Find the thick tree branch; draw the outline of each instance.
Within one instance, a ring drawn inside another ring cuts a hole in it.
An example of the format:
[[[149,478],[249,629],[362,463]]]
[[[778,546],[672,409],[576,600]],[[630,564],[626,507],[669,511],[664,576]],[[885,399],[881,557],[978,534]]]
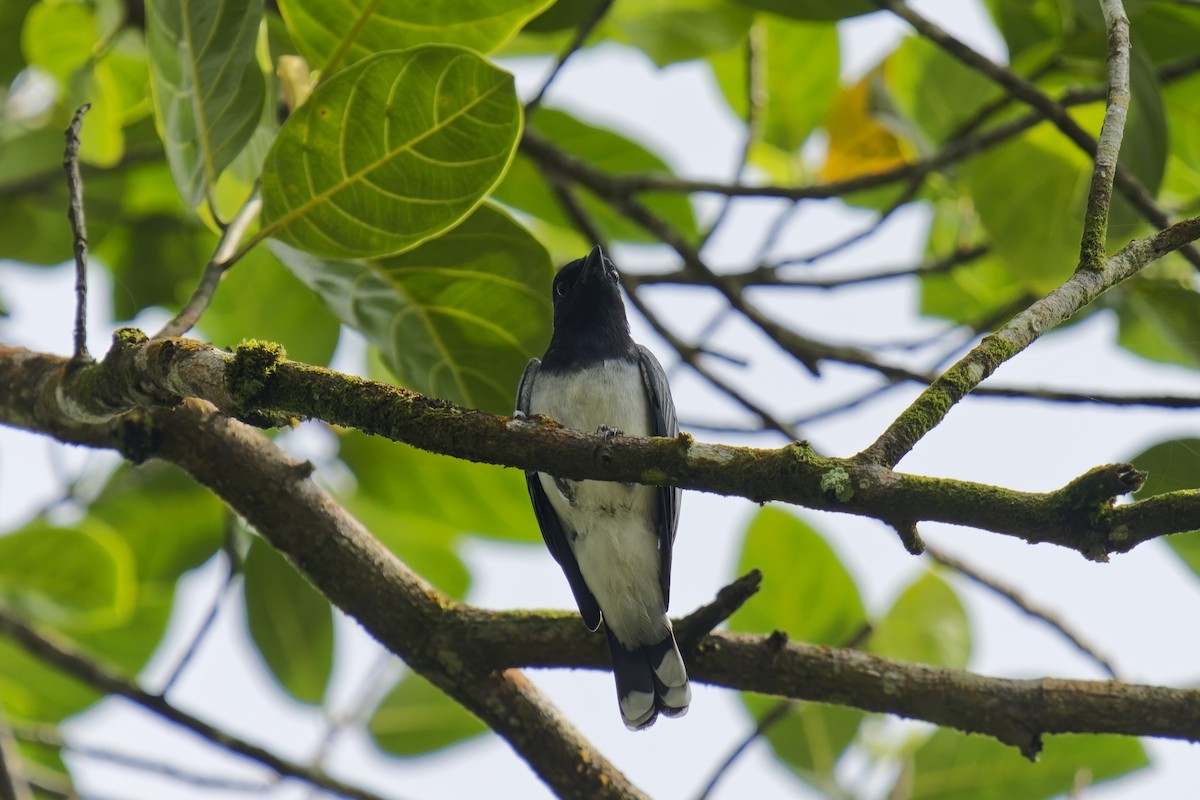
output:
[[[277,347],[248,344],[235,357],[189,339],[153,340],[124,329],[104,363],[69,372],[66,359],[0,346],[0,422],[46,433],[63,441],[114,447],[136,461],[161,451],[160,410],[148,422],[135,415],[117,417],[127,409],[155,404],[178,404],[183,396],[203,397],[228,413],[259,420],[286,417],[316,418],[458,458],[548,472],[569,478],[664,484],[763,501],[771,500],[877,518],[892,526],[930,520],[969,526],[1039,542],[1059,544],[1099,560],[1157,536],[1200,528],[1200,496],[1176,492],[1114,508],[1114,498],[1137,489],[1145,476],[1129,465],[1099,466],[1056,491],[1030,494],[971,482],[903,475],[864,458],[823,458],[804,442],[775,449],[761,449],[694,442],[686,433],[675,439],[623,437],[616,443],[539,418],[517,421],[465,408],[393,387],[285,360]]]
[[[130,450],[176,462],[230,503],[319,588],[384,643],[509,740],[555,790],[567,796],[638,796],[636,791],[540,698],[519,673],[491,671],[516,666],[607,667],[603,639],[587,632],[574,614],[496,613],[454,603],[409,571],[313,482],[305,465],[288,458],[257,432],[194,400],[145,412],[146,424],[115,425],[89,417],[91,406],[77,398],[64,407],[83,412],[86,422],[65,414],[63,402],[74,390],[66,359],[0,349],[0,409],[5,421],[51,433],[64,440]],[[317,411],[349,406],[340,421],[380,433],[388,430],[415,444],[487,460],[503,460],[572,477],[651,481],[666,479],[711,490],[735,488],[758,497],[758,485],[808,496],[816,506],[864,513],[873,507],[885,519],[922,519],[921,503],[943,517],[1002,516],[1014,527],[1078,547],[1127,549],[1154,524],[1180,530],[1200,527],[1200,491],[1172,493],[1129,506],[1110,508],[1111,497],[1138,484],[1139,475],[1129,467],[1100,467],[1057,492],[1035,495],[958,482],[903,476],[872,465],[818,457],[802,444],[767,452],[692,443],[689,439],[629,439],[606,448],[602,437],[580,434],[547,422],[519,422],[475,412],[397,389],[271,358],[250,369],[265,348],[253,348],[234,359],[185,340],[137,341],[127,333],[112,362],[128,357],[145,364],[141,394],[154,394],[192,371],[229,365],[231,390],[223,397],[278,411],[284,400],[302,398]],[[1200,739],[1200,692],[1071,680],[1011,681],[877,658],[862,653],[789,643],[784,635],[700,634],[751,592],[754,575],[730,587],[731,599],[679,622],[680,639],[693,653],[688,666],[697,681],[896,714],[996,736],[1032,755],[1043,733],[1087,731]],[[105,376],[84,372],[83,385],[98,389]],[[130,447],[134,427],[141,431],[138,446]],[[259,375],[253,392],[247,391],[251,373]],[[206,376],[201,386],[225,382]],[[102,406],[119,394],[113,386]]]

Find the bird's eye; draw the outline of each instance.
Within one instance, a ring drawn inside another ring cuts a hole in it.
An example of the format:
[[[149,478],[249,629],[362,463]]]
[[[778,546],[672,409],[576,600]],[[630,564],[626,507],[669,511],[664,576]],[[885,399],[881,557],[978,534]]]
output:
[[[568,281],[561,281],[556,285],[554,290],[557,297],[564,297],[570,290],[572,284]]]
[[[619,273],[615,267],[614,267],[611,272],[612,281],[615,285],[619,285],[620,278]]]

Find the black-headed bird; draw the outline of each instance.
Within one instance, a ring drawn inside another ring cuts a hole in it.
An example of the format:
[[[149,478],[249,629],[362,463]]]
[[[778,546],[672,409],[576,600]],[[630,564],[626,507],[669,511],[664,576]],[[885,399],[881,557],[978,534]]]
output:
[[[533,471],[526,473],[528,489],[543,538],[565,574],[586,626],[593,631],[605,622],[621,714],[626,726],[633,731],[652,725],[659,713],[675,717],[687,712],[691,694],[685,667],[667,617],[672,551],[678,520],[680,489],[588,480],[576,482]],[[664,371],[650,351],[632,340],[615,267],[596,246],[588,256],[563,266],[552,283],[554,335],[543,358],[529,361],[518,388],[517,415],[543,414],[574,430],[599,431],[609,438],[621,435],[674,437],[678,432],[676,412]]]

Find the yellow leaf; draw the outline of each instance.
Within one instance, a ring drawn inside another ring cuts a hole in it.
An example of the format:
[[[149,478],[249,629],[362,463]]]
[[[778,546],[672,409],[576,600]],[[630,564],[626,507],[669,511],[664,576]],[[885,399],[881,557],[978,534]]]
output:
[[[829,136],[829,146],[826,160],[820,171],[821,180],[827,182],[839,181],[886,170],[907,163],[905,143],[893,132],[884,116],[877,113],[873,85],[880,77],[876,71],[865,76],[855,85],[841,90],[834,102],[825,127]]]

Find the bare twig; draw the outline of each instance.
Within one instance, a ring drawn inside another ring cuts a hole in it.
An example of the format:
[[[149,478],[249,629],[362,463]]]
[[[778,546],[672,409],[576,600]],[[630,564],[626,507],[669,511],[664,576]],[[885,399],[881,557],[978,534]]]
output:
[[[83,186],[79,165],[80,131],[84,116],[91,108],[91,104],[85,103],[77,109],[65,133],[66,144],[63,165],[66,172],[70,199],[68,215],[73,234],[73,246],[75,265],[75,289],[74,360],[81,363],[90,361],[86,340],[87,273],[88,251],[87,229],[83,195]]]
[[[770,708],[761,716],[752,730],[729,754],[713,773],[710,779],[698,796],[698,800],[707,800],[711,795],[720,780],[756,739],[763,735],[771,728],[787,717],[790,712],[801,704],[791,700],[783,700]]]
[[[953,570],[969,580],[987,589],[1007,601],[1025,614],[1046,624],[1057,632],[1078,650],[1094,662],[1104,672],[1114,680],[1118,679],[1118,675],[1111,663],[1097,652],[1095,648],[1085,642],[1082,637],[1072,631],[1052,612],[1041,608],[1026,599],[1016,590],[1001,583],[995,579],[983,574],[968,564],[939,549],[927,545],[925,551],[927,555],[937,562]]]
[[[745,46],[746,84],[744,88],[746,93],[745,134],[733,178],[733,183],[740,183],[747,167],[752,149],[759,135],[760,119],[760,95],[763,82],[761,74],[763,67],[757,53],[760,46],[761,26],[753,23],[749,28]],[[733,206],[733,198],[726,195],[715,218],[701,237],[698,249],[703,249],[716,233],[727,218]]]
[[[184,307],[159,331],[155,334],[155,338],[166,338],[183,335],[195,325],[209,305],[223,275],[249,248],[237,252],[237,247],[248,229],[257,218],[262,206],[260,189],[257,185],[241,208],[225,228],[213,255],[205,267],[198,285]]]
[[[526,117],[530,117],[540,105],[546,92],[557,77],[569,59],[582,48],[587,39],[599,24],[612,6],[613,0],[602,0],[588,17],[582,21],[572,39],[556,61],[550,73],[543,82],[536,95],[525,105],[524,110]]]
[[[202,721],[174,707],[161,696],[147,692],[135,684],[100,665],[69,643],[46,631],[40,631],[5,610],[0,609],[0,631],[29,653],[54,665],[99,691],[124,697],[152,712],[196,734],[210,743],[264,765],[279,775],[297,779],[342,796],[362,800],[382,800],[380,796],[284,758]]]
[[[1100,269],[1105,255],[1109,213],[1121,144],[1130,101],[1129,22],[1121,0],[1100,0],[1108,31],[1107,84],[1107,98],[1105,116],[1097,143],[1081,241],[1079,269]]]
[[[162,776],[198,788],[216,790],[263,793],[271,789],[275,783],[268,780],[249,781],[203,774],[141,756],[64,740],[52,726],[24,726],[13,731],[19,739],[61,749],[75,755]]]
[[[1036,85],[973,49],[921,15],[910,6],[896,0],[871,0],[875,5],[888,10],[908,22],[918,33],[962,62],[995,82],[1013,96],[1035,109],[1063,133],[1072,142],[1094,159],[1097,155],[1098,143],[1070,115],[1063,105],[1042,92]],[[1159,207],[1146,187],[1124,167],[1116,163],[1112,171],[1114,184],[1142,215],[1161,230],[1172,225],[1171,217]],[[1190,246],[1180,248],[1181,254],[1200,269],[1200,252]]]
[[[11,728],[2,707],[0,707],[0,800],[33,800],[33,794],[24,768],[24,764]]]
[[[1193,217],[1146,238],[1133,241],[1114,256],[1105,260],[1100,270],[1078,270],[1065,282],[1016,316],[996,332],[987,336],[964,357],[944,373],[919,396],[860,457],[891,468],[927,433],[940,422],[954,405],[1005,362],[1020,352],[1044,333],[1068,318],[1108,289],[1135,274],[1150,262],[1200,237],[1200,217]]]
[[[236,572],[232,554],[227,550],[224,561],[225,573],[221,584],[212,600],[207,614],[185,650],[170,672],[159,693],[165,697],[181,676],[215,623],[218,615],[232,587]],[[236,524],[236,516],[227,510],[226,515],[226,534],[227,546],[230,533],[230,527]]]

